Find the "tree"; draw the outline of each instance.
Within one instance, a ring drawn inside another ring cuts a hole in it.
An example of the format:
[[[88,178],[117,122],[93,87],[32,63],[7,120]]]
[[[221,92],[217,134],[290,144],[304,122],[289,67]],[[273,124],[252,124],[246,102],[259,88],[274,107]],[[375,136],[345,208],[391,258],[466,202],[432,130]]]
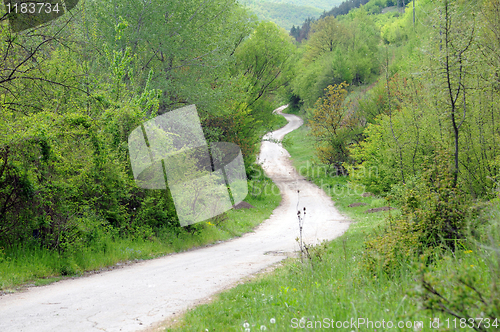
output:
[[[221,111],[220,100],[226,98],[233,80],[229,76],[229,71],[233,64],[235,50],[238,46],[251,31],[250,18],[247,12],[234,0],[219,0],[211,1],[193,0],[183,1],[179,0],[169,1],[152,0],[138,3],[132,0],[119,1],[118,0],[89,2],[87,7],[85,24],[90,43],[97,49],[101,48],[102,40],[114,50],[119,51],[129,47],[132,54],[138,54],[132,64],[140,76],[138,89],[142,88],[150,70],[155,72],[150,87],[163,90],[159,113],[190,104],[196,104],[198,109],[203,112],[214,113]],[[119,38],[115,27],[122,20],[128,23]],[[90,38],[95,31],[97,38]]]
[[[298,64],[302,68],[292,83],[295,96],[299,96],[307,107],[311,107],[318,98],[323,95],[323,91],[328,85],[339,84],[344,81],[353,85],[363,84],[370,81],[373,77],[379,73],[380,64],[379,57],[379,46],[380,34],[371,17],[361,8],[341,22],[331,16],[322,19],[314,23],[309,40],[305,46],[304,56]]]
[[[331,15],[312,24],[311,33],[307,47],[307,52],[304,57],[308,61],[312,61],[325,53],[332,52],[339,46],[345,49],[351,32],[341,23]]]
[[[298,32],[298,36],[296,39],[299,43],[303,41],[308,39],[310,30],[311,29],[311,25],[315,20],[312,18],[307,18],[302,25],[302,27],[298,28],[299,34]]]
[[[490,72],[490,75],[486,77],[491,83],[494,89],[499,90],[500,84],[500,0],[492,0],[485,3],[482,9],[481,20],[486,23],[483,32],[483,41],[478,45]]]
[[[469,74],[469,69],[472,64],[468,56],[472,50],[475,37],[475,26],[468,25],[469,19],[460,21],[460,17],[464,18],[463,11],[468,10],[467,1],[464,8],[447,0],[443,1],[444,20],[443,35],[443,46],[440,56],[440,61],[447,103],[449,110],[454,139],[454,157],[453,186],[457,186],[459,171],[459,156],[460,150],[459,141],[460,129],[466,120],[468,107],[467,100],[466,79]]]
[[[359,125],[359,119],[354,112],[351,104],[345,102],[347,94],[347,83],[342,83],[338,85],[330,85],[326,88],[324,97],[319,98],[312,113],[312,117],[309,122],[311,130],[311,134],[315,137],[317,144],[317,154],[321,162],[336,166],[338,171],[342,164],[348,160],[349,155],[347,147],[351,142],[357,132]]]
[[[271,22],[261,22],[247,40],[237,49],[236,54],[237,62],[236,67],[239,72],[243,74],[246,79],[248,86],[248,99],[247,103],[250,108],[257,102],[267,95],[276,92],[285,82],[283,79],[282,72],[285,65],[294,52],[294,46],[289,35],[275,24]]]

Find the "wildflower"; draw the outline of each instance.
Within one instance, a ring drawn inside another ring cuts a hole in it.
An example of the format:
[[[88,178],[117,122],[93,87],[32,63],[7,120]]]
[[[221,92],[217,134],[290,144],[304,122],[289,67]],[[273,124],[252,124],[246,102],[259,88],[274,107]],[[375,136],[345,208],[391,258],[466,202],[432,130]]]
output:
[[[244,328],[249,328],[249,323],[247,322],[246,321],[243,325]]]
[[[246,328],[245,331],[246,332],[250,332],[250,328]]]
[[[271,324],[275,324],[276,322],[275,318],[271,318],[270,321]]]
[[[261,324],[260,330],[263,331],[267,330],[266,326],[262,325]]]

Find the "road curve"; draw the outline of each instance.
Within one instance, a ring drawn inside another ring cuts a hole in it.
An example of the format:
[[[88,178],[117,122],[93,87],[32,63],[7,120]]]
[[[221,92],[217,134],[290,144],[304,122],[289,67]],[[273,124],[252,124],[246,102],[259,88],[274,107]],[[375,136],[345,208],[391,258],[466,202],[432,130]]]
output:
[[[30,288],[23,292],[0,296],[0,331],[6,332],[101,331],[139,331],[147,329],[198,303],[211,295],[234,285],[244,277],[257,272],[285,258],[281,255],[265,254],[272,252],[291,252],[299,249],[295,239],[298,235],[297,201],[301,210],[306,207],[307,213],[304,225],[304,239],[308,243],[334,238],[342,234],[348,227],[346,219],[338,213],[329,197],[317,187],[298,175],[291,165],[288,152],[275,142],[302,125],[302,119],[293,115],[283,114],[289,123],[285,127],[266,135],[262,144],[259,159],[267,173],[282,191],[282,202],[269,219],[264,222],[252,232],[238,238],[213,246],[142,262],[123,268],[86,277],[65,280],[47,286]],[[275,110],[280,113],[284,107]]]

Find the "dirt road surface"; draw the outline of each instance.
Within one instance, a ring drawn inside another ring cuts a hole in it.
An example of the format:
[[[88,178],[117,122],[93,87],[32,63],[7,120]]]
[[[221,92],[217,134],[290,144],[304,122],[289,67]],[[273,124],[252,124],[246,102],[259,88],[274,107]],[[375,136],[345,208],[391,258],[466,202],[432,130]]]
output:
[[[113,331],[140,331],[151,328],[175,314],[206,300],[212,295],[236,284],[242,279],[286,258],[275,252],[292,252],[298,250],[296,239],[299,233],[296,206],[299,199],[299,209],[306,207],[307,214],[304,224],[304,238],[307,243],[336,238],[348,228],[348,221],[336,211],[330,198],[317,187],[298,175],[291,165],[288,152],[273,140],[281,140],[285,134],[301,126],[303,121],[296,116],[284,114],[289,123],[285,127],[267,135],[264,139],[259,159],[267,173],[279,187],[282,193],[282,202],[269,219],[256,228],[254,232],[217,245],[139,263],[119,269],[80,278],[64,280],[47,286],[30,288],[23,292],[0,296],[0,331],[9,332]]]

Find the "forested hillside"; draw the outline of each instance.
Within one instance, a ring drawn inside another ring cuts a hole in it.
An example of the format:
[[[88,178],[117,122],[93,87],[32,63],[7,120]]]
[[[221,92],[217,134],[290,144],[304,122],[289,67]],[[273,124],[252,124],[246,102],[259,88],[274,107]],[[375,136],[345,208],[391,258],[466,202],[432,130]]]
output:
[[[170,195],[163,190],[140,189],[133,179],[128,148],[128,138],[131,131],[155,116],[188,105],[196,105],[207,142],[225,141],[238,144],[242,150],[247,174],[251,175],[261,135],[277,121],[272,111],[276,105],[271,98],[285,82],[281,71],[294,50],[289,36],[272,22],[253,22],[246,9],[232,0],[202,1],[156,1],[139,3],[131,1],[83,1],[70,12],[53,21],[18,32],[12,32],[2,6],[0,86],[1,110],[0,133],[0,264],[6,252],[15,257],[16,248],[29,251],[40,248],[65,255],[70,262],[72,253],[106,250],[106,241],[121,238],[151,240],[201,231],[204,225],[180,226]]]
[[[242,0],[242,2],[246,2],[251,1],[258,3],[268,3],[285,4],[289,4],[302,7],[310,7],[318,9],[322,11],[326,10],[326,11],[330,10],[334,6],[340,4],[343,0]]]
[[[274,22],[284,29],[289,30],[295,25],[299,24],[309,17],[318,17],[324,12],[320,9],[308,6],[299,6],[287,3],[282,3],[262,2],[254,0],[247,0],[243,3],[261,20]]]
[[[308,18],[317,18],[326,10],[330,9],[340,1],[336,0],[330,1],[314,1],[292,0],[271,0],[267,1],[263,0],[241,0],[239,1],[250,9],[252,13],[256,14],[260,20],[270,21],[274,22],[284,29],[289,30],[294,26],[302,24],[302,22]]]
[[[330,16],[336,17],[340,15],[347,15],[350,11],[360,7],[360,6],[364,6],[364,10],[369,14],[380,14],[383,10],[390,11],[394,10],[404,11],[405,5],[404,0],[379,0],[375,1],[365,0],[345,0],[340,4],[325,12],[320,17],[320,19]],[[292,27],[290,34],[295,37],[296,40],[300,42],[304,39],[307,39],[311,28],[311,24],[315,21],[315,17],[308,17],[305,21],[295,27]]]
[[[315,164],[324,173],[319,185],[331,187],[342,183],[330,176],[342,174],[350,187],[385,197],[389,206],[399,207],[401,213],[395,213],[364,243],[362,268],[380,277],[380,273],[390,278],[400,274],[421,273],[421,304],[423,308],[441,311],[459,318],[477,317],[481,311],[493,321],[500,312],[496,284],[500,270],[499,262],[486,258],[498,254],[498,226],[500,151],[500,110],[500,5],[499,1],[475,1],[419,0],[407,3],[405,12],[372,10],[389,5],[388,1],[372,0],[365,5],[349,11],[347,15],[327,16],[310,23],[309,38],[301,43],[295,56],[296,61],[288,88],[289,102],[307,118],[316,154]],[[464,251],[468,254],[474,253],[485,279],[477,279],[476,272],[460,270],[461,260],[453,261],[455,265],[444,272],[445,262],[456,253]],[[435,276],[450,273],[449,287],[441,284]],[[418,262],[422,264],[420,270],[410,267]],[[465,300],[466,295],[474,299],[473,304]]]
[[[486,196],[496,185],[494,180],[497,173],[496,110],[498,94],[497,63],[496,16],[494,4],[451,4],[432,1],[419,0],[417,4],[414,24],[412,7],[403,14],[392,12],[380,15],[371,15],[367,10],[369,4],[340,17],[327,16],[313,23],[309,40],[300,47],[298,64],[289,88],[291,99],[310,111],[311,117],[318,108],[317,102],[328,103],[338,96],[333,91],[347,89],[340,84],[346,82],[350,87],[378,82],[366,95],[361,95],[346,116],[358,116],[342,146],[331,146],[325,142],[333,154],[338,153],[345,155],[347,164],[359,162],[367,168],[375,166],[381,170],[378,179],[360,179],[371,191],[384,192],[396,184],[405,184],[424,170],[425,159],[440,149],[450,152],[453,162],[451,166],[453,187],[463,186],[474,198]],[[380,159],[373,151],[384,155],[388,159]],[[440,9],[445,17],[436,16]],[[479,13],[482,19],[472,19]],[[330,86],[335,88],[331,91],[325,89]],[[369,134],[376,133],[377,139]]]

